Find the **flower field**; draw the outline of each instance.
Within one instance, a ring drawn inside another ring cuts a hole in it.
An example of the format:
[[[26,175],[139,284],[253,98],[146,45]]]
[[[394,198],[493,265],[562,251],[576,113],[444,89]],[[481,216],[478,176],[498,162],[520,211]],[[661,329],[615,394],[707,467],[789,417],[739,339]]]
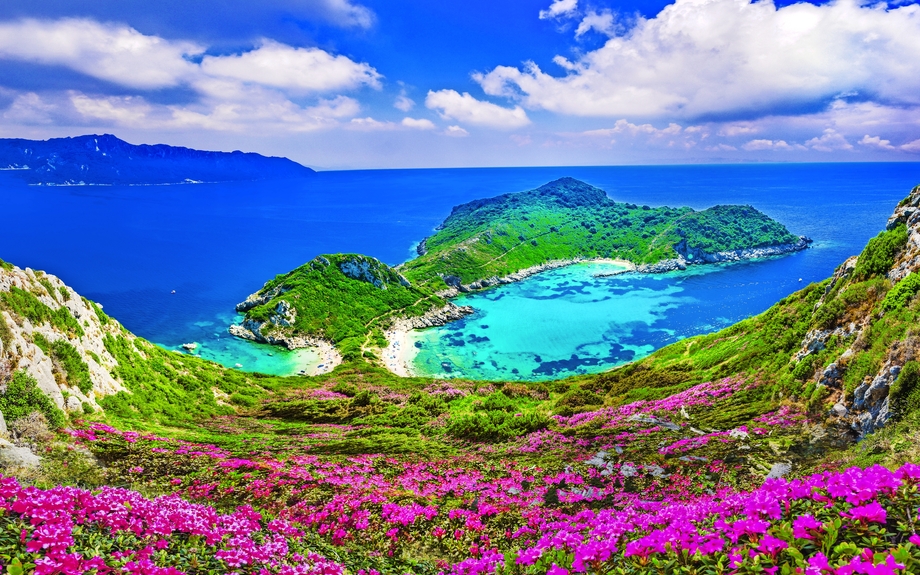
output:
[[[764,478],[766,456],[794,457],[782,449],[809,435],[813,423],[793,406],[785,405],[731,429],[716,430],[701,424],[708,412],[729,412],[759,390],[758,385],[736,378],[698,385],[665,399],[640,401],[553,419],[551,426],[499,444],[452,440],[459,454],[436,458],[399,454],[325,454],[322,446],[370,428],[365,425],[302,425],[297,433],[265,433],[273,424],[261,421],[259,434],[230,418],[213,424],[228,440],[217,445],[159,437],[93,423],[69,431],[73,440],[91,451],[105,467],[106,483],[130,488],[24,487],[8,476],[0,481],[0,559],[8,573],[119,573],[400,574],[409,572],[451,575],[573,573],[738,573],[879,574],[920,572],[918,521],[920,466],[835,469],[794,478]]]

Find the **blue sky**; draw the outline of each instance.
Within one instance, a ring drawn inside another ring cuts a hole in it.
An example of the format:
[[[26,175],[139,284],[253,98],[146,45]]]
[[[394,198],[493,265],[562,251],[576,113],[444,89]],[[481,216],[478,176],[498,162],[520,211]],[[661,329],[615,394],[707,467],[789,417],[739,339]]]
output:
[[[0,6],[0,136],[39,138],[108,132],[135,143],[165,143],[209,149],[239,149],[289,157],[320,169],[771,161],[920,161],[920,6],[914,2],[867,3],[856,0],[814,3],[725,0],[628,1],[542,0],[479,1],[285,0],[254,2],[246,0],[5,0]]]

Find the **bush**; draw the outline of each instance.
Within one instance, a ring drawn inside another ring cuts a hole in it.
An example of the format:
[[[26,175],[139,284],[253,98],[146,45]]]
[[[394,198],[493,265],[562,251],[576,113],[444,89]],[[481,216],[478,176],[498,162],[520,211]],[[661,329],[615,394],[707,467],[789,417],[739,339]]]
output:
[[[916,361],[910,361],[905,364],[889,391],[890,407],[893,418],[900,419],[912,412],[920,410],[920,364]]]
[[[66,420],[64,413],[57,407],[47,395],[39,389],[34,378],[25,371],[16,371],[0,399],[0,410],[7,421],[14,421],[27,416],[38,410],[45,418],[50,426],[55,429],[63,426]]]
[[[514,414],[502,411],[485,411],[451,418],[446,429],[447,434],[458,439],[463,439],[481,442],[496,443],[508,441],[529,433],[548,427],[551,422],[549,418],[542,414],[534,412],[516,413]]]
[[[900,309],[906,306],[911,299],[920,291],[920,274],[916,273],[911,273],[894,286],[886,295],[882,303],[882,309],[886,311],[892,311]]]
[[[885,231],[870,240],[859,257],[854,273],[854,279],[861,281],[879,275],[887,273],[893,265],[897,254],[907,242],[907,235],[906,226],[902,224],[892,230]]]

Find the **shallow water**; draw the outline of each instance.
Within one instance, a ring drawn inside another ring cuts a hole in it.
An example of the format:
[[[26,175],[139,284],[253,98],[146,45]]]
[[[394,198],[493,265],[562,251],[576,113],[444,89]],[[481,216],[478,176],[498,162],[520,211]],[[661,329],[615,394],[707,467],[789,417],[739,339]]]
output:
[[[288,271],[324,252],[360,252],[394,265],[410,257],[412,245],[427,236],[458,203],[530,188],[569,175],[604,189],[617,201],[702,208],[721,203],[749,203],[787,225],[791,231],[815,238],[815,249],[775,261],[741,265],[738,271],[687,274],[688,278],[618,278],[605,280],[604,286],[622,286],[607,300],[601,287],[588,283],[583,292],[554,287],[537,304],[512,304],[509,313],[498,311],[502,291],[474,296],[516,326],[516,315],[532,326],[521,335],[498,336],[499,319],[486,321],[493,345],[532,346],[543,354],[510,368],[553,371],[560,375],[599,367],[593,361],[657,347],[670,340],[719,327],[761,311],[805,283],[823,279],[881,229],[894,206],[920,179],[920,163],[902,164],[784,164],[766,165],[575,167],[322,172],[304,180],[170,186],[40,188],[24,186],[7,173],[0,174],[0,214],[3,218],[0,258],[57,275],[83,295],[97,301],[132,332],[169,348],[198,341],[201,355],[226,365],[284,374],[313,359],[231,338],[226,328],[238,319],[233,306],[274,276]],[[628,336],[615,353],[610,351],[611,330],[582,298],[597,298],[598,311],[624,299],[625,289],[636,289],[633,314],[641,320],[619,328]],[[557,307],[564,311],[548,335],[537,336],[537,318]],[[470,336],[487,337],[475,329],[460,336],[471,350]],[[525,282],[506,289],[544,291]],[[680,307],[656,311],[653,302]],[[585,366],[571,361],[571,353],[584,358]],[[585,340],[559,343],[561,335]],[[529,282],[553,282],[551,274]],[[560,270],[561,278],[575,271]]]
[[[653,351],[688,336],[716,331],[750,315],[749,310],[768,307],[777,300],[776,293],[787,293],[803,285],[794,273],[809,255],[795,254],[780,258],[721,265],[702,266],[685,271],[654,275],[626,273],[610,277],[593,277],[616,268],[608,264],[579,264],[533,276],[524,281],[456,299],[456,303],[473,306],[477,313],[446,326],[415,332],[410,339],[418,351],[411,365],[415,373],[443,377],[466,377],[478,379],[545,380],[576,374],[596,373],[645,356]]]

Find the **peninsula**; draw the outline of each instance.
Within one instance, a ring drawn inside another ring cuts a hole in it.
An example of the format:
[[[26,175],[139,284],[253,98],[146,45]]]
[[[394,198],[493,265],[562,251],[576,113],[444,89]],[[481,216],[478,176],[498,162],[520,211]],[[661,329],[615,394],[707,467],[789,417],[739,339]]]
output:
[[[561,178],[530,191],[508,194],[458,205],[432,235],[419,244],[417,258],[393,268],[368,256],[357,254],[326,254],[270,281],[236,308],[245,314],[242,324],[230,327],[232,335],[291,348],[311,346],[336,349],[344,359],[375,358],[407,330],[442,325],[472,313],[472,308],[454,305],[448,300],[460,293],[517,281],[539,272],[589,260],[606,260],[621,263],[625,269],[646,273],[663,273],[696,265],[786,254],[805,249],[812,240],[791,234],[786,227],[750,206],[725,205],[697,211],[687,207],[678,208],[641,206],[612,200],[603,190],[572,178]]]

